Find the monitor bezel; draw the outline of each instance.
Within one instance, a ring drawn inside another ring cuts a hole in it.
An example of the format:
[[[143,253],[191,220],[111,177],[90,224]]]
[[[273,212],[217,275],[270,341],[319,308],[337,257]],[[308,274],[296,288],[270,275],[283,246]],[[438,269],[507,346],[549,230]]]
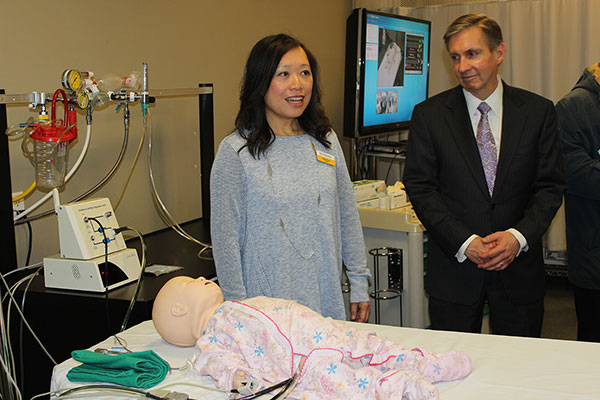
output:
[[[353,14],[349,18],[358,18],[357,28],[357,32],[350,32],[355,36],[352,38],[346,38],[347,42],[347,49],[354,44],[357,47],[358,59],[353,61],[357,67],[354,69],[357,79],[354,79],[354,86],[358,82],[355,92],[355,100],[358,104],[358,107],[354,104],[356,116],[354,114],[355,126],[352,132],[344,132],[348,136],[357,136],[361,137],[394,132],[405,130],[410,126],[411,119],[389,123],[372,125],[366,126],[364,122],[365,80],[365,74],[366,34],[368,15],[370,14],[419,23],[425,25],[428,31],[427,40],[427,56],[426,70],[425,99],[429,98],[430,65],[431,21],[405,16],[369,10],[363,8],[353,10]],[[347,91],[351,82],[347,82],[346,87]],[[353,69],[351,67],[350,75]]]

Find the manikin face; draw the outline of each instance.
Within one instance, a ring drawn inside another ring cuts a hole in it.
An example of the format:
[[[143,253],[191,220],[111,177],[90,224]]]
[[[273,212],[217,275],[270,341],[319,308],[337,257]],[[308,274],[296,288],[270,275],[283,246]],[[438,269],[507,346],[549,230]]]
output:
[[[202,277],[198,277],[198,278],[185,281],[182,284],[182,294],[189,293],[190,298],[198,304],[200,304],[208,308],[212,308],[219,305],[223,302],[223,295],[219,286],[215,283]]]
[[[485,100],[494,91],[497,86],[497,75],[499,67],[505,55],[505,46],[503,42],[498,45],[495,50],[490,50],[484,33],[480,27],[471,27],[456,34],[449,39],[448,46],[448,50],[452,61],[455,74],[462,87],[481,100]]]
[[[266,108],[266,117],[269,124],[277,135],[277,127],[284,126],[301,116],[308,105],[311,98],[313,83],[312,71],[306,54],[302,48],[298,47],[289,51],[282,57],[274,75],[272,79],[268,90],[264,97]]]
[[[163,339],[170,343],[181,346],[193,346],[205,329],[209,319],[223,302],[223,293],[217,284],[202,277],[195,279],[184,276],[178,276],[167,282],[159,292],[154,303],[152,317],[155,327]]]

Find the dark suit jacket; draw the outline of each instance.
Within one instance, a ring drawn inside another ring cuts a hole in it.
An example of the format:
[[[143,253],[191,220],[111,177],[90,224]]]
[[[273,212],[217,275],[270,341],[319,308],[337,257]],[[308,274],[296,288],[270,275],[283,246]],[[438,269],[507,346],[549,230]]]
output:
[[[426,286],[429,295],[444,300],[462,304],[474,304],[482,294],[486,271],[481,270],[468,259],[460,264],[454,255],[471,234],[483,236],[513,227],[523,234],[529,245],[528,251],[522,253],[500,274],[502,282],[512,301],[521,304],[537,301],[543,298],[545,288],[541,239],[562,201],[562,194],[565,188],[554,107],[551,101],[533,93],[504,84],[501,146],[493,196],[489,195],[474,134],[461,87],[456,87],[433,97],[415,107],[409,135],[406,166],[403,180],[413,207],[429,234]]]

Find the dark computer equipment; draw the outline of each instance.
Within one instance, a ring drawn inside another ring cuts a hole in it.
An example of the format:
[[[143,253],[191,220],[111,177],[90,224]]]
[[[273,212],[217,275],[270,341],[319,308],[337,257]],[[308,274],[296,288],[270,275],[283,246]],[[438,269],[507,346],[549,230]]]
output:
[[[347,19],[344,106],[344,136],[353,138],[397,131],[408,128],[414,106],[428,97],[430,33],[430,22],[404,16],[389,14],[361,9],[355,9]]]

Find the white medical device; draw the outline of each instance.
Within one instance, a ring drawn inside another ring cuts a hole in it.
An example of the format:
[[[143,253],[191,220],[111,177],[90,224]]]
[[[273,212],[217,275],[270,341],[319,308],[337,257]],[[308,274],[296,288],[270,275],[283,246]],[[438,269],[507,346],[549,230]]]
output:
[[[172,96],[212,94],[212,89],[205,85],[191,89],[148,89],[148,66],[144,62],[142,74],[135,71],[124,77],[111,74],[97,81],[92,71],[64,70],[61,79],[62,89],[57,89],[52,97],[52,111],[50,119],[45,105],[50,100],[46,93],[13,94],[9,95],[0,93],[0,104],[27,104],[30,109],[39,111],[37,118],[31,117],[23,124],[5,129],[8,136],[23,137],[21,148],[36,167],[36,180],[23,197],[35,188],[50,189],[40,200],[23,212],[14,215],[14,222],[23,218],[52,196],[54,200],[54,210],[58,217],[60,244],[60,254],[44,258],[45,287],[100,292],[106,292],[135,280],[141,281],[141,266],[135,249],[127,249],[109,200],[105,198],[83,201],[62,205],[58,198],[58,188],[63,187],[82,162],[89,146],[93,110],[109,102],[118,102],[120,106],[125,104],[124,121],[127,130],[129,125],[129,103],[140,101],[145,119],[149,105],[155,101],[155,96]],[[82,151],[75,165],[66,173],[68,144],[77,137],[76,105],[87,113],[87,129]],[[162,208],[161,212],[175,229],[175,222],[162,203],[152,181],[155,199]],[[56,117],[56,104],[60,97],[64,104],[64,116],[62,120]],[[115,165],[111,172],[87,193],[92,193],[108,180],[117,169]],[[204,246],[199,255],[212,246],[200,242],[183,232],[185,237]],[[142,265],[146,255],[142,254]],[[210,107],[212,113],[212,98]]]
[[[60,254],[44,258],[45,287],[100,292],[104,292],[124,285],[137,279],[140,273],[141,266],[135,249],[127,249],[121,233],[116,231],[119,226],[108,198],[100,198],[55,206],[58,217],[60,244]]]

